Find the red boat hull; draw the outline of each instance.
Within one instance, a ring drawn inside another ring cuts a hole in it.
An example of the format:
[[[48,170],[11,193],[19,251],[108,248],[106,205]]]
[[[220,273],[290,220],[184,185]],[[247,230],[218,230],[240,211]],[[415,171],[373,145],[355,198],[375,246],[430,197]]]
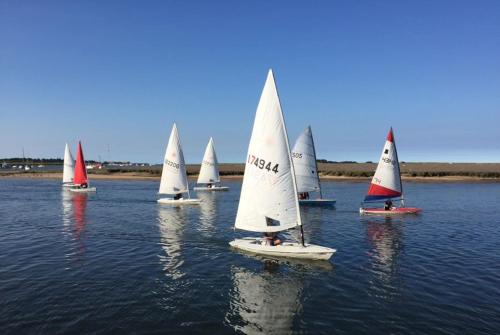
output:
[[[382,208],[360,208],[360,213],[363,214],[387,215],[395,215],[412,214],[416,214],[422,211],[421,210],[420,208],[408,207],[400,207],[398,208],[394,208],[390,210],[385,210]]]

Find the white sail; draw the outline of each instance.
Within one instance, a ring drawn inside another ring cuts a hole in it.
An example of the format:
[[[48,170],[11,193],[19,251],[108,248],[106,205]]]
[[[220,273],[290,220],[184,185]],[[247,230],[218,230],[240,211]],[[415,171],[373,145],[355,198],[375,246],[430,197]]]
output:
[[[399,197],[402,195],[402,186],[398,158],[393,131],[391,127],[388,134],[378,165],[367,194],[364,201],[373,201]]]
[[[159,192],[161,194],[175,194],[188,192],[188,182],[185,163],[176,124],[174,123],[167,147],[164,160]]]
[[[248,151],[238,210],[236,218],[235,227],[239,229],[258,232],[273,232],[280,231],[301,225],[294,171],[291,159],[286,129],[277,91],[272,71],[270,70],[258,105]]]
[[[68,144],[66,142],[65,149],[64,157],[63,170],[63,183],[72,183],[73,181],[74,176],[75,164],[73,157],[69,148]]]
[[[197,182],[199,184],[217,183],[220,182],[218,164],[217,158],[212,138],[210,138],[206,148]]]
[[[297,189],[299,193],[306,192],[319,192],[321,191],[319,178],[317,168],[316,156],[312,132],[309,125],[301,134],[298,138],[292,150],[292,158],[296,175]]]

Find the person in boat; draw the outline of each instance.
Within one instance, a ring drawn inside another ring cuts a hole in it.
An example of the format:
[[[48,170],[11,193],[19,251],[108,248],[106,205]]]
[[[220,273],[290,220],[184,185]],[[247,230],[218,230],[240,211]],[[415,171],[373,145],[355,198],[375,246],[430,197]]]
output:
[[[309,199],[309,193],[307,192],[301,192],[303,193],[299,193],[299,200],[304,200]]]
[[[88,185],[87,183],[84,183],[80,185],[80,187],[85,189],[86,187],[87,189]]]
[[[182,194],[181,193],[177,193],[177,195],[176,193],[173,199],[175,200],[178,200],[182,198]]]
[[[389,199],[385,201],[384,206],[384,210],[388,211],[392,209],[393,205],[392,201]]]
[[[213,186],[213,184],[212,183],[208,183],[207,186],[207,188],[212,188]]]
[[[268,232],[264,233],[264,238],[266,245],[275,246],[277,246],[281,244],[282,243],[278,236],[279,235],[275,232],[266,233]]]

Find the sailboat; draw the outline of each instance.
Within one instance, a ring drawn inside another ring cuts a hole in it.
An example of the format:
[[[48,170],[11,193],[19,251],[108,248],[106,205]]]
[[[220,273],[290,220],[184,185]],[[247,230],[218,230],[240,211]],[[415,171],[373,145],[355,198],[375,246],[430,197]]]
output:
[[[75,170],[75,163],[67,142],[65,145],[64,161],[63,166],[63,182],[62,186],[65,187],[72,187],[74,186],[73,181]]]
[[[220,180],[217,157],[215,151],[213,139],[211,136],[208,143],[206,148],[198,177],[197,184],[201,184],[205,186],[200,186],[194,187],[194,190],[199,191],[226,191],[230,188],[220,185]]]
[[[309,205],[334,206],[337,200],[333,199],[327,199],[323,198],[318,170],[314,142],[311,128],[309,125],[301,134],[298,138],[292,150],[292,159],[295,171],[297,185],[297,189],[299,194],[299,204]],[[318,197],[313,199],[309,198],[309,192],[314,192],[318,193]]]
[[[74,184],[69,190],[73,192],[96,192],[96,187],[90,187],[85,164],[81,143],[79,140],[77,151],[77,159],[76,159],[73,183]]]
[[[201,200],[190,197],[189,186],[184,158],[176,124],[174,122],[166,150],[160,184],[159,194],[165,194],[172,195],[172,197],[162,198],[158,199],[157,202],[163,204],[179,205],[188,204],[199,204]],[[187,194],[186,199],[181,195]]]
[[[284,242],[278,245],[269,245],[266,240],[260,237],[250,237],[234,240],[229,244],[237,249],[253,253],[275,256],[309,259],[322,259],[327,260],[337,251],[329,248],[305,243],[298,201],[294,169],[291,158],[287,133],[272,70],[269,71],[257,109],[252,133],[248,150],[239,204],[234,228],[248,231],[272,234],[294,228],[300,228],[301,236],[301,243],[293,242]]]
[[[375,173],[372,180],[366,196],[360,209],[360,214],[380,214],[384,215],[407,214],[415,214],[422,210],[414,207],[404,207],[404,201],[400,171],[398,157],[395,143],[395,139],[393,131],[391,127],[387,136],[385,144]],[[385,202],[388,208],[365,208],[363,204],[373,202]],[[399,200],[401,207],[391,207],[392,200]]]

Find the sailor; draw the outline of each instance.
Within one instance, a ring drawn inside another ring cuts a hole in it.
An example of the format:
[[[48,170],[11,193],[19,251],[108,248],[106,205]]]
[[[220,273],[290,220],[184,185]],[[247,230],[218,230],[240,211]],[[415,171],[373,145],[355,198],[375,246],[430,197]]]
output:
[[[273,246],[277,246],[281,244],[282,243],[278,236],[276,232],[271,232],[269,233],[265,232],[264,235],[265,244],[268,245]]]
[[[177,195],[176,193],[173,199],[175,200],[177,200],[181,199],[182,195],[181,193],[177,193]]]
[[[384,210],[388,211],[392,209],[392,205],[393,205],[392,201],[389,199],[385,201],[384,206]]]

